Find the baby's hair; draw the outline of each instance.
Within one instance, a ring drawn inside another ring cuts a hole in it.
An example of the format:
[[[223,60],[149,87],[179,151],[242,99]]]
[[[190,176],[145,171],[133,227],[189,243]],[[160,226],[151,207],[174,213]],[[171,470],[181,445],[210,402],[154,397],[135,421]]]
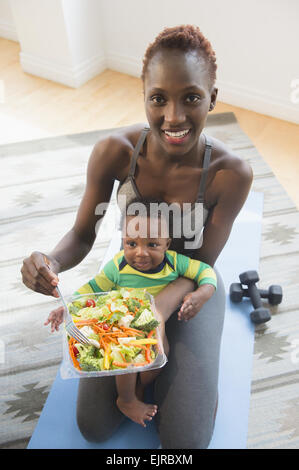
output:
[[[156,217],[160,219],[164,216],[162,211],[161,210],[157,211],[152,211],[151,205],[153,204],[160,205],[162,202],[165,206],[165,202],[161,200],[155,199],[149,199],[151,198],[143,199],[135,198],[129,202],[126,206],[123,210],[122,208],[119,228],[122,230],[127,215],[131,216],[132,215],[134,216],[135,214],[127,214],[129,209],[132,204],[142,204],[142,209],[145,210],[145,211],[147,218],[152,217]]]
[[[205,37],[198,27],[189,24],[164,29],[147,48],[143,61],[143,66],[141,78],[144,84],[146,73],[150,59],[159,51],[167,49],[177,49],[184,52],[197,51],[199,56],[203,56],[208,62],[211,81],[213,86],[216,79],[216,72],[217,66],[215,53],[209,41]]]

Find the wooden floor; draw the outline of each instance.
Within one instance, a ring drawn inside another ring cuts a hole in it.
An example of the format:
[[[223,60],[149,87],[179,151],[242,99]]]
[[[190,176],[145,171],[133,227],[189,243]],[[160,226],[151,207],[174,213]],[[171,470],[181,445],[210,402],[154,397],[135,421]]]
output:
[[[19,43],[0,38],[0,144],[44,137],[61,135],[123,126],[139,122],[146,122],[143,104],[142,85],[140,79],[110,70],[105,71],[78,89],[73,89],[23,72],[19,62]],[[234,112],[241,127],[251,139],[282,185],[299,209],[299,197],[297,176],[299,172],[299,125],[273,118],[230,105],[218,102],[213,113],[230,111]]]

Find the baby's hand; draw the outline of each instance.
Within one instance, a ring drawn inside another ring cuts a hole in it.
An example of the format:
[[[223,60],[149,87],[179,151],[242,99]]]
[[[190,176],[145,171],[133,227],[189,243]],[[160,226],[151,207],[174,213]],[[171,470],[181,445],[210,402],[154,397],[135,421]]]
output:
[[[183,304],[182,305],[178,313],[178,319],[179,321],[183,320],[187,321],[194,317],[198,312],[200,308],[198,301],[195,295],[194,296],[195,292],[191,292],[193,293],[188,293],[184,298]]]
[[[214,286],[209,284],[204,284],[195,291],[187,294],[184,298],[183,304],[182,304],[181,308],[178,313],[178,320],[183,320],[187,321],[194,317],[200,310],[206,301],[212,296],[215,291]]]
[[[57,331],[59,330],[59,326],[63,321],[64,308],[62,306],[54,310],[50,313],[48,318],[44,324],[45,326],[51,323],[51,332]]]

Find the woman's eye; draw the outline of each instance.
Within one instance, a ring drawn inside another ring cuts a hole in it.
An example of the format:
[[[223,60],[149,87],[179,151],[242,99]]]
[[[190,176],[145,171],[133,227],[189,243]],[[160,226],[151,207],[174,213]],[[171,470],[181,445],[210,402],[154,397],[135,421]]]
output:
[[[164,102],[164,98],[158,95],[151,97],[151,101],[156,104],[163,104]]]
[[[190,100],[189,102],[194,103],[198,102],[200,100],[200,96],[198,95],[190,95],[187,97],[187,101]]]

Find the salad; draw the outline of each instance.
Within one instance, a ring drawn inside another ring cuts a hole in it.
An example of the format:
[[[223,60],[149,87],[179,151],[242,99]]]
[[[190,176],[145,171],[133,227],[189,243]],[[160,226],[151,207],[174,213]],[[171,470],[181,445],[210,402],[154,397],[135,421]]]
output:
[[[123,369],[150,365],[154,362],[159,352],[158,340],[156,333],[156,328],[159,323],[153,314],[149,295],[142,289],[133,289],[124,288],[101,295],[85,295],[77,298],[67,305],[76,325],[89,340],[91,345],[84,345],[79,343],[73,338],[67,335],[69,353],[75,368],[81,371],[105,371],[117,369]]]

